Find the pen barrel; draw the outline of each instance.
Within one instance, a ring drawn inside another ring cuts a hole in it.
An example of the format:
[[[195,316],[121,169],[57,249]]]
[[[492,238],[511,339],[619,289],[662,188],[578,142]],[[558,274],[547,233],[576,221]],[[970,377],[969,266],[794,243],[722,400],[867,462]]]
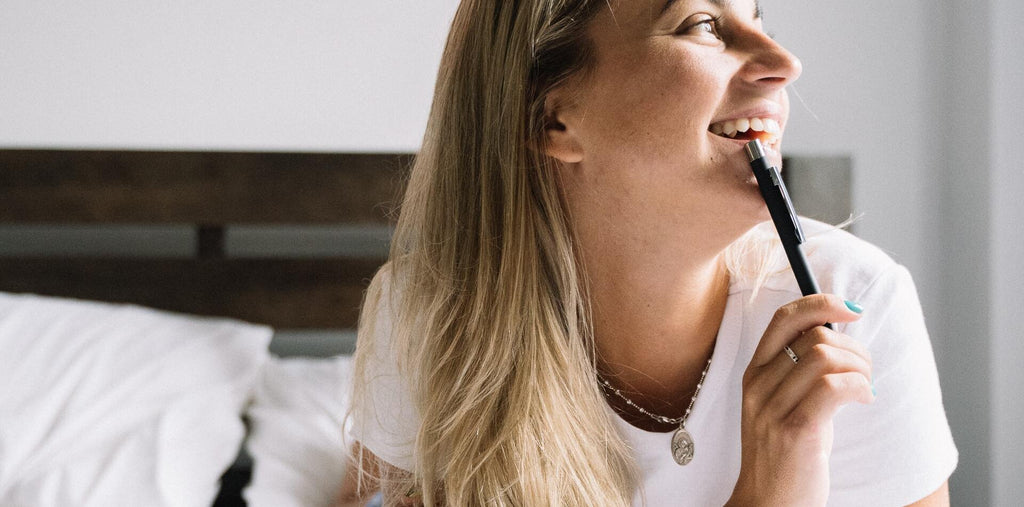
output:
[[[758,182],[759,188],[773,221],[802,294],[805,296],[820,293],[820,289],[809,267],[805,256],[799,245],[805,240],[799,224],[798,218],[789,201],[788,193],[776,169],[768,166],[767,162],[762,156],[750,161],[752,170]]]
[[[810,270],[805,256],[800,246],[805,240],[799,220],[778,169],[767,165],[763,146],[755,139],[746,145],[746,153],[760,190],[787,256],[790,265],[802,294],[806,296],[820,293],[820,289],[813,274]],[[835,325],[825,322],[824,327],[835,330]]]
[[[816,280],[811,273],[805,256],[798,243],[792,242],[783,242],[784,249],[795,276],[802,295],[806,296],[820,293],[821,292]]]
[[[799,287],[803,296],[818,294],[821,292],[816,280],[808,266],[806,258],[798,243],[794,242],[783,242],[784,247],[788,260],[793,271]],[[831,323],[825,323],[824,326],[835,331],[835,325]]]

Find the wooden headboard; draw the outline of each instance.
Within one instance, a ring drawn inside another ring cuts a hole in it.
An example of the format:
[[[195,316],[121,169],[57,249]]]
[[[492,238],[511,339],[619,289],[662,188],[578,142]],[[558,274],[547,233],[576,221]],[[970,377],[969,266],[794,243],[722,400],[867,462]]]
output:
[[[189,225],[195,228],[197,249],[193,258],[175,258],[18,256],[0,258],[0,290],[135,304],[198,315],[230,317],[287,329],[355,327],[363,291],[384,258],[231,258],[224,255],[225,228],[236,225],[388,225],[402,190],[403,174],[414,158],[408,154],[349,154],[236,152],[36,150],[0,149],[0,225]]]
[[[404,175],[414,157],[408,154],[40,150],[0,149],[0,225],[189,225],[195,229],[196,249],[192,257],[140,258],[128,256],[0,256],[0,291],[32,293],[137,304],[196,315],[226,316],[270,325],[278,329],[354,329],[363,290],[384,259],[382,254],[358,257],[231,258],[225,255],[225,231],[228,227],[254,225],[295,225],[388,226],[401,195]],[[783,174],[801,214],[837,223],[850,216],[850,158],[788,158]]]

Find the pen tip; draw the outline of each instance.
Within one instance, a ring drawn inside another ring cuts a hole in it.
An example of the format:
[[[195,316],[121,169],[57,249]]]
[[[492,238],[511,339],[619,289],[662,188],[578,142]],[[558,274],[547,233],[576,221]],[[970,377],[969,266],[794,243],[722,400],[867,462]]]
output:
[[[745,145],[745,150],[747,154],[749,162],[752,162],[758,159],[766,157],[763,146],[759,139],[753,139]]]

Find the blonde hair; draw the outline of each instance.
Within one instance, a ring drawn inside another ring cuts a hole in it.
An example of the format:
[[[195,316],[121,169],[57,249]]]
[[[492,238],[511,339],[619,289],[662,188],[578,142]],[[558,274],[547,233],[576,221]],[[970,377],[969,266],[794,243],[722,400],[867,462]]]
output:
[[[391,284],[372,283],[360,322],[352,411],[365,407],[366,361],[370,357],[376,318],[393,319],[392,350],[410,387],[420,419],[411,477],[383,477],[383,481],[407,481],[383,489],[401,494],[416,490],[426,505],[629,505],[637,481],[630,451],[616,431],[595,378],[595,352],[577,254],[551,161],[543,154],[545,97],[552,89],[586,70],[591,53],[585,25],[603,2],[591,0],[464,0],[457,10],[443,56],[425,138],[411,172],[387,267]],[[376,315],[380,298],[393,298],[390,315]]]

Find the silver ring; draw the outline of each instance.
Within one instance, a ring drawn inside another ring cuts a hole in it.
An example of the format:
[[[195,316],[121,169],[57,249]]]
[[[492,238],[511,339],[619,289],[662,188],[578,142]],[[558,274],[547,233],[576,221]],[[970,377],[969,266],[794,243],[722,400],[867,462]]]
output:
[[[784,347],[784,350],[789,357],[793,362],[795,364],[799,362],[799,358],[795,352],[794,352],[788,345]]]

